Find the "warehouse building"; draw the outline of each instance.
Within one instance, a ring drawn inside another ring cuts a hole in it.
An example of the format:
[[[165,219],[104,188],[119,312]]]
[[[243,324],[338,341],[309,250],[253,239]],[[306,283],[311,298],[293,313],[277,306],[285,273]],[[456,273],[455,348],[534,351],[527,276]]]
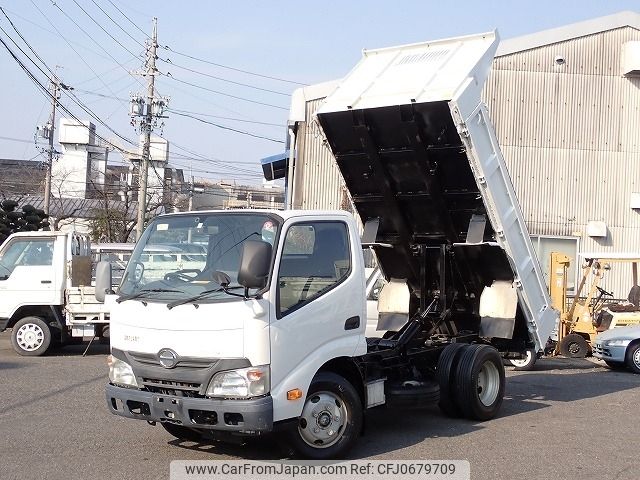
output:
[[[503,41],[499,47],[484,93],[507,165],[543,270],[548,276],[550,251],[562,251],[573,260],[569,274],[569,287],[574,287],[580,273],[578,252],[640,251],[640,14],[631,11],[617,14]],[[335,81],[301,88],[293,94],[289,123],[292,147],[280,170],[287,171],[288,206],[293,208],[353,210],[339,172],[314,117],[314,113],[339,82]],[[602,284],[622,299],[632,286],[631,267],[625,264],[609,272]]]

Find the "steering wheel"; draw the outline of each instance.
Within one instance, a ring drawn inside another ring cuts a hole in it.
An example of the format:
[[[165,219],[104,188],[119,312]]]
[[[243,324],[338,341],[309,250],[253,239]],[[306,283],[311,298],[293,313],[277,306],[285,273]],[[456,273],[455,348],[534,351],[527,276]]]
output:
[[[174,280],[178,280],[184,282],[189,282],[195,279],[195,276],[187,275],[190,273],[200,274],[202,270],[196,269],[184,269],[173,272],[170,272],[164,275],[164,279],[169,281]]]
[[[606,296],[613,297],[613,293],[609,292],[598,286],[596,286],[597,290],[603,295]]]

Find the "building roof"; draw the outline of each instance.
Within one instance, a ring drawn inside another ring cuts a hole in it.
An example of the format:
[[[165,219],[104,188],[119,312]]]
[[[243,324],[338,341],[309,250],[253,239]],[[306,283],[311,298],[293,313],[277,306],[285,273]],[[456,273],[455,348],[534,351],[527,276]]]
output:
[[[542,31],[501,41],[496,54],[498,57],[557,43],[572,39],[625,27],[631,27],[640,31],[640,13],[629,11],[623,11],[618,13],[606,16],[596,18],[560,27]]]
[[[13,159],[0,159],[0,197],[7,197],[22,194],[35,194],[42,190],[42,186],[44,182],[46,171],[45,163],[40,161],[23,160]]]

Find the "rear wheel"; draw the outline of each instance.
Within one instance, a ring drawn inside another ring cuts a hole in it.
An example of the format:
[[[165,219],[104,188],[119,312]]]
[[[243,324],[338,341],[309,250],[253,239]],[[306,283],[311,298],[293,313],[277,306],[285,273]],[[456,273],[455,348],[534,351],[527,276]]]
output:
[[[444,348],[438,360],[436,371],[436,377],[440,388],[439,407],[444,414],[450,417],[456,418],[461,416],[460,408],[456,404],[454,396],[454,391],[455,373],[460,356],[467,344],[453,343]]]
[[[353,445],[359,436],[362,425],[363,415],[361,399],[353,386],[343,377],[331,372],[319,372],[312,382],[301,415],[291,433],[291,442],[294,449],[303,457],[316,460],[334,459],[343,457]]]
[[[484,421],[491,419],[497,415],[503,400],[505,384],[505,374],[501,356],[495,348],[487,345],[471,345],[464,349],[459,361],[456,371],[455,380],[456,389],[455,394],[456,403],[467,419]]]
[[[51,345],[52,337],[52,333],[48,324],[41,317],[30,316],[20,320],[14,325],[11,336],[12,345],[14,349],[19,355],[26,356],[40,356],[45,354]]]
[[[523,358],[519,359],[508,359],[510,365],[514,367],[514,370],[521,371],[528,371],[532,370],[536,362],[537,358],[537,354],[535,349],[531,348],[526,350],[523,354]]]
[[[161,426],[171,435],[181,440],[193,441],[194,442],[200,442],[202,439],[202,435],[201,431],[180,425],[175,424],[171,423],[161,422]]]
[[[626,354],[626,365],[633,373],[640,374],[640,343],[630,345],[627,349]]]
[[[589,346],[586,340],[581,335],[573,333],[566,336],[562,339],[559,345],[559,350],[560,354],[568,358],[585,358],[587,355],[589,350]]]

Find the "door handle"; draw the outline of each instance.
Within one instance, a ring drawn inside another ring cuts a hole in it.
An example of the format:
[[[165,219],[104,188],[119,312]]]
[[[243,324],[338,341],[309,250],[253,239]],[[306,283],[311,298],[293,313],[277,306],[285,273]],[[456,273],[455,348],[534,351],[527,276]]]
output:
[[[350,330],[357,329],[360,325],[360,317],[358,316],[348,318],[345,322],[344,329],[346,330]]]
[[[53,282],[50,280],[41,280],[41,284],[50,284]]]

